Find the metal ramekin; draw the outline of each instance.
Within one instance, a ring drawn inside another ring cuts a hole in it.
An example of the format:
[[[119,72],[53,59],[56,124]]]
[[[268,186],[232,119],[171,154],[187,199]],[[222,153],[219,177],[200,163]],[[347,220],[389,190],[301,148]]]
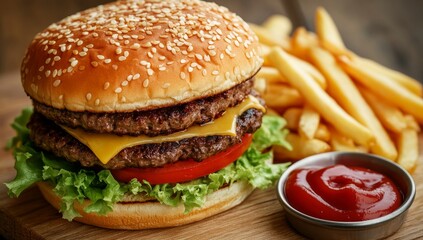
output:
[[[277,185],[277,191],[279,200],[285,211],[286,217],[291,226],[301,234],[312,239],[323,239],[327,240],[334,239],[338,240],[343,239],[379,239],[384,238],[393,234],[400,228],[404,221],[408,210],[414,199],[416,191],[415,183],[409,173],[401,167],[395,163],[375,155],[355,152],[329,152],[308,157],[295,163],[286,170],[281,177]],[[305,214],[293,208],[288,202],[285,196],[285,183],[289,175],[296,169],[314,167],[327,167],[336,164],[343,164],[349,166],[358,166],[367,168],[383,174],[387,176],[395,182],[402,192],[404,196],[404,200],[402,204],[398,209],[391,213],[382,217],[370,220],[354,222],[345,222],[325,220],[313,217]]]

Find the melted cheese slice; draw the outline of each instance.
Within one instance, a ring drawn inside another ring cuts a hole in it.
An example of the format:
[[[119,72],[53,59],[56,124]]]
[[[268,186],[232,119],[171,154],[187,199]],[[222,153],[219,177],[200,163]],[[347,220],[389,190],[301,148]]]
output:
[[[258,109],[264,112],[265,109],[254,96],[249,95],[243,102],[235,107],[227,109],[223,115],[211,122],[201,125],[193,126],[183,131],[174,133],[169,135],[150,137],[145,135],[137,136],[119,136],[111,134],[103,134],[88,132],[86,132],[80,129],[74,129],[63,126],[60,126],[71,135],[90,148],[103,164],[107,164],[110,160],[112,158],[122,150],[126,148],[144,144],[148,144],[165,142],[178,141],[187,138],[215,135],[223,135],[236,136],[236,121],[237,117],[250,108]]]

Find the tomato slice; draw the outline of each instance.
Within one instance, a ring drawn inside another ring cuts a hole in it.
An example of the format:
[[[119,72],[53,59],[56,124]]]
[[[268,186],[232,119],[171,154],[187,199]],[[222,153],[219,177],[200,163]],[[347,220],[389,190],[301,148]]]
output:
[[[162,167],[150,168],[127,168],[114,170],[110,170],[115,179],[121,182],[128,182],[135,178],[139,181],[146,180],[151,184],[178,183],[188,181],[205,176],[209,174],[217,171],[227,166],[241,156],[248,148],[252,140],[252,134],[247,134],[242,138],[242,142],[229,148],[229,149],[198,162],[191,159],[167,164]]]

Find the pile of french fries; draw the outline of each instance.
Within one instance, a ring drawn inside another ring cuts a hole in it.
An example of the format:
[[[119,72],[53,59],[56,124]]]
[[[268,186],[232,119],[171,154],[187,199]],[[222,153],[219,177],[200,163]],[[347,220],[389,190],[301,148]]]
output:
[[[293,26],[285,16],[271,16],[262,26],[250,24],[258,36],[262,47],[262,55],[264,59],[264,65],[256,77],[255,87],[264,97],[269,108],[268,114],[279,114],[287,120],[287,126],[290,131],[287,139],[293,147],[292,151],[277,147],[274,148],[276,161],[295,161],[314,154],[330,151],[356,151],[373,153],[395,161],[411,172],[415,169],[419,155],[418,148],[418,135],[423,119],[423,87],[417,80],[358,55],[347,49],[332,18],[323,8],[317,8],[315,21],[316,33],[311,32],[302,27],[298,28],[289,36]]]

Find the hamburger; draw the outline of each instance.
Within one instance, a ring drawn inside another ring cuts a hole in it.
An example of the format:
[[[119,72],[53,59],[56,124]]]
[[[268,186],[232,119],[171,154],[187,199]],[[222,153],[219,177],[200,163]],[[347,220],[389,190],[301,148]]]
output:
[[[13,125],[18,135],[9,142],[9,147],[14,149],[17,177],[7,185],[10,196],[17,196],[25,189],[36,183],[47,202],[62,212],[64,218],[106,228],[123,229],[138,229],[167,227],[190,223],[216,214],[238,205],[256,188],[271,187],[287,165],[272,165],[272,153],[264,151],[273,144],[285,144],[282,118],[263,117],[265,111],[264,102],[253,88],[254,76],[262,65],[257,38],[246,23],[237,15],[218,5],[197,0],[130,0],[115,2],[82,11],[51,25],[34,37],[22,61],[21,79],[24,90],[32,100],[33,108],[24,110]]]

